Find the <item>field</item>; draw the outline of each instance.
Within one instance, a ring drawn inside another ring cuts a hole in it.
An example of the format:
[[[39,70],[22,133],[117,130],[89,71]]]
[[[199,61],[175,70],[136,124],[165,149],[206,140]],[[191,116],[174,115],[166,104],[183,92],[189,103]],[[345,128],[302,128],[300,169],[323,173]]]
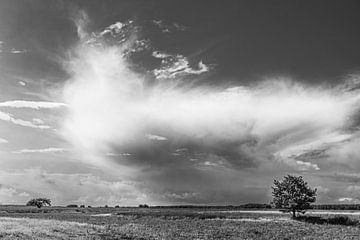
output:
[[[356,212],[334,212],[315,211],[307,213],[305,218],[298,220],[291,220],[288,214],[281,213],[275,210],[264,210],[260,211],[238,210],[234,211],[219,209],[192,208],[188,209],[162,208],[77,208],[53,207],[46,207],[39,209],[31,207],[17,206],[0,206],[0,239],[7,239],[185,239],[298,239],[360,239],[360,215]]]

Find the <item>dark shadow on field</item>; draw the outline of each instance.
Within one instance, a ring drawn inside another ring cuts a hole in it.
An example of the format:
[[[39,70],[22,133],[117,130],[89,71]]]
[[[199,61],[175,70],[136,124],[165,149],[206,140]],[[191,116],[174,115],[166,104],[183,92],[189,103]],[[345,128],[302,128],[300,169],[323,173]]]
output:
[[[355,219],[350,218],[347,216],[337,216],[331,217],[311,216],[299,216],[294,220],[315,224],[327,224],[338,225],[353,226],[360,225],[359,221]]]

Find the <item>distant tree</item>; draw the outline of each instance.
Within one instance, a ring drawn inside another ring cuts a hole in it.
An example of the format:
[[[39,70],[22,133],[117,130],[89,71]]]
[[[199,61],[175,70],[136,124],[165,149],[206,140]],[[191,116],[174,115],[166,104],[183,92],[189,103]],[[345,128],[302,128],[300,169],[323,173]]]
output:
[[[285,211],[292,212],[292,217],[295,218],[296,216],[296,212],[304,214],[306,210],[310,208],[310,203],[314,203],[316,200],[316,189],[311,189],[303,179],[302,176],[297,177],[291,175],[287,175],[280,181],[274,179],[274,185],[272,188],[272,193],[274,197],[273,202],[276,208],[283,209]]]
[[[80,208],[85,208],[85,205],[80,205]]]
[[[150,207],[146,204],[141,204],[137,207],[142,208],[148,208]]]
[[[118,205],[116,205],[115,208],[120,208],[120,206]]]
[[[67,206],[67,207],[72,208],[78,208],[78,205],[76,204],[70,204],[68,205]]]
[[[46,198],[35,198],[37,199],[33,199],[29,201],[28,201],[26,205],[29,206],[35,206],[39,208],[40,208],[47,205],[50,206],[51,206],[51,200]]]

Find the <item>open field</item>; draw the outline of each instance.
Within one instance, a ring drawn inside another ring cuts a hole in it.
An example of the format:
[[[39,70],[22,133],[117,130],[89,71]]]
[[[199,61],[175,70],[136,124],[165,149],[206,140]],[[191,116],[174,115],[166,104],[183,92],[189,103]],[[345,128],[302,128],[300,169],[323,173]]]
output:
[[[357,222],[360,218],[356,212],[347,211],[340,212],[341,215],[348,214],[345,221],[339,222],[335,221],[311,223],[307,221],[292,221],[287,214],[282,214],[274,210],[268,211],[233,211],[198,209],[172,209],[164,208],[160,209],[152,208],[147,209],[133,208],[79,208],[47,207],[40,209],[29,207],[4,207],[0,208],[0,239],[185,239],[291,239],[360,239],[360,226]],[[336,212],[317,211],[311,214],[306,214],[318,220],[332,218]]]

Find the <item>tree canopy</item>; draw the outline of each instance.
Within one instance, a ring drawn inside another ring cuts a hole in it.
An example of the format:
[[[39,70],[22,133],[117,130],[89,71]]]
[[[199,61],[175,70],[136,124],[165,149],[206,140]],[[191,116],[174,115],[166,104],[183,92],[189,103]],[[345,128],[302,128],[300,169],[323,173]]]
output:
[[[50,206],[51,206],[51,200],[47,198],[35,198],[37,199],[33,199],[29,201],[28,201],[26,205],[29,206],[35,206],[39,208],[40,208],[47,205]]]
[[[286,175],[282,180],[278,181],[279,180],[274,180],[274,185],[272,188],[272,193],[274,197],[273,202],[276,208],[282,209],[286,211],[292,212],[294,219],[296,216],[296,212],[301,213],[305,213],[306,209],[309,209],[310,203],[314,203],[316,200],[316,189],[311,189],[308,185],[304,180],[302,176],[297,177],[290,175]]]

